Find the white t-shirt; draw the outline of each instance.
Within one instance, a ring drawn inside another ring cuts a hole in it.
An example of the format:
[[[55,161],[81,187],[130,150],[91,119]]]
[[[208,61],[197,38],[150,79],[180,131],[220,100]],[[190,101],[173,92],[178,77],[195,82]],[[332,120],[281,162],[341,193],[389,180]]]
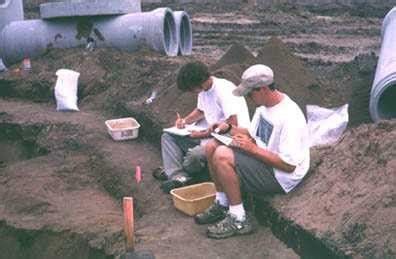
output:
[[[240,127],[248,128],[250,124],[250,121],[248,109],[246,101],[244,97],[238,97],[233,95],[232,92],[236,87],[233,83],[227,80],[218,78],[212,76],[213,82],[212,86],[209,90],[200,92],[198,96],[197,108],[204,113],[206,121],[209,125],[220,122],[223,122],[231,116],[233,115],[237,115],[238,125]]]
[[[274,173],[277,180],[286,193],[291,191],[302,179],[307,173],[309,168],[310,158],[308,130],[305,118],[301,110],[296,103],[289,98],[285,93],[283,100],[275,106],[269,107],[261,106],[257,108],[253,117],[249,130],[249,132],[256,142],[259,147],[265,148],[277,154],[285,162],[296,167],[294,171],[290,173],[274,168]]]

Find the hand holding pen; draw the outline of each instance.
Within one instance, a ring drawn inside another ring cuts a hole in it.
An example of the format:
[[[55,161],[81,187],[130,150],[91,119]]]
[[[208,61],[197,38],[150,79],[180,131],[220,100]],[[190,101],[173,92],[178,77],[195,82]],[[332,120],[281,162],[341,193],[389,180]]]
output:
[[[180,129],[185,127],[186,121],[185,123],[185,119],[182,118],[178,112],[176,113],[177,117],[175,124],[175,127],[180,128]]]

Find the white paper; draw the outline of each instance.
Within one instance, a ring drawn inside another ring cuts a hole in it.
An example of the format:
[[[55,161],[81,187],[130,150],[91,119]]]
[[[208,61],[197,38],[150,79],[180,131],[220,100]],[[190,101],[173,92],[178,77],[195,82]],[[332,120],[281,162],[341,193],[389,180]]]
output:
[[[202,131],[207,130],[207,128],[193,124],[188,124],[190,125],[186,125],[185,128],[183,128],[181,129],[174,126],[174,127],[167,128],[163,129],[163,131],[171,134],[182,136],[187,136],[191,134],[191,131]]]
[[[223,135],[215,133],[211,133],[212,136],[219,141],[224,144],[228,146],[231,145],[231,144],[233,140],[231,136],[229,135]]]

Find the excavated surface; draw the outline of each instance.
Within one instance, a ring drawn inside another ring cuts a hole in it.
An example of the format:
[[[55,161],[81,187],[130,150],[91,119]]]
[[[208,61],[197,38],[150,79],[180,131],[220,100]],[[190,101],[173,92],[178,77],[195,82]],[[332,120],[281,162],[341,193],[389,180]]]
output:
[[[216,241],[205,238],[205,227],[195,225],[192,219],[173,209],[171,198],[160,191],[159,184],[151,176],[151,170],[160,165],[159,138],[162,127],[171,125],[177,111],[185,114],[195,106],[196,96],[179,92],[174,85],[178,67],[195,58],[211,65],[213,73],[238,83],[243,69],[254,62],[264,62],[274,67],[280,88],[287,92],[303,107],[308,103],[329,107],[350,103],[350,126],[340,142],[330,147],[314,148],[310,177],[291,195],[275,197],[271,204],[281,216],[291,220],[327,242],[336,245],[344,254],[359,258],[391,258],[395,256],[395,216],[394,187],[395,127],[394,122],[371,124],[368,115],[368,96],[379,50],[381,22],[389,7],[364,5],[350,8],[343,6],[294,7],[289,5],[275,5],[268,9],[253,8],[247,5],[170,5],[173,10],[186,10],[192,18],[194,39],[193,56],[169,58],[145,51],[132,54],[100,49],[90,52],[83,49],[53,50],[42,57],[32,60],[33,72],[25,77],[19,74],[14,65],[7,73],[0,74],[0,123],[7,128],[20,124],[23,140],[33,141],[37,148],[46,151],[33,156],[19,156],[0,162],[0,240],[12,244],[14,259],[38,248],[29,246],[18,235],[29,236],[39,248],[46,239],[56,255],[65,258],[87,258],[86,254],[115,255],[123,252],[124,247],[121,202],[122,196],[133,196],[135,200],[135,211],[136,250],[152,250],[158,258],[299,258],[294,252],[272,235],[269,228],[260,226],[254,235]],[[67,113],[56,112],[53,97],[56,69],[69,68],[81,73],[79,84],[79,112]],[[115,142],[107,135],[104,120],[134,115],[142,125],[137,141]],[[26,1],[26,16],[30,18],[38,17],[38,1]],[[142,166],[143,180],[139,185],[133,180],[136,165]],[[154,89],[160,94],[151,105],[143,104]],[[67,249],[56,245],[58,239],[71,240]],[[94,250],[81,250],[82,242]],[[159,5],[145,5],[144,10],[150,10]],[[3,233],[20,233],[7,238]],[[74,249],[83,251],[76,254],[70,253]]]

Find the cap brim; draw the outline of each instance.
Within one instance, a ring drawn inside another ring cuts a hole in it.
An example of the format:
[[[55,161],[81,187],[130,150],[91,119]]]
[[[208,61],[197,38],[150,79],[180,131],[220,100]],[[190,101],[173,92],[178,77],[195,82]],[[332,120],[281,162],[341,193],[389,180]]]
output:
[[[237,88],[232,91],[233,95],[238,96],[245,96],[249,93],[251,89],[246,87],[242,84],[240,84]]]

